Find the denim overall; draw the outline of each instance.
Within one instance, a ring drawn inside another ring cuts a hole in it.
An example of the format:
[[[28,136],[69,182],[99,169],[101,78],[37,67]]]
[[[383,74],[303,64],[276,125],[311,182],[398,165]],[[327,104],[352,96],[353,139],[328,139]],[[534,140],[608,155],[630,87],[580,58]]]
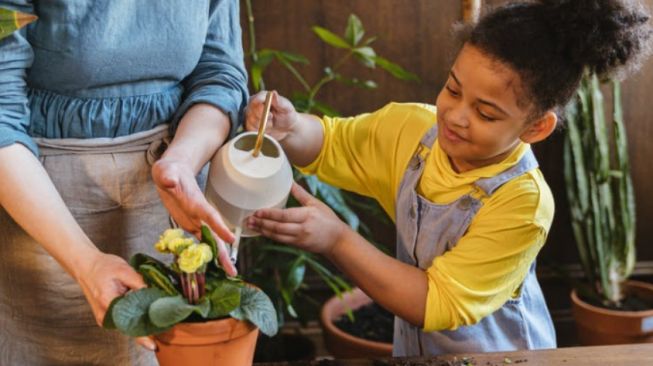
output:
[[[504,351],[524,349],[556,348],[554,327],[535,273],[535,263],[533,263],[524,281],[518,298],[509,300],[499,309],[474,325],[460,327],[454,331],[425,332],[400,318],[395,316],[393,356],[422,356],[449,353],[462,353]],[[397,259],[425,270],[431,265],[434,258],[452,249],[466,232],[475,215],[482,206],[482,201],[467,194],[449,204],[441,205],[430,202],[416,192],[416,188],[423,171],[425,158],[421,152],[432,147],[437,137],[437,124],[424,135],[405,173],[398,193],[396,209],[397,243]],[[475,184],[479,190],[489,196],[508,181],[538,167],[537,161],[530,149],[516,165],[493,177],[476,180]]]

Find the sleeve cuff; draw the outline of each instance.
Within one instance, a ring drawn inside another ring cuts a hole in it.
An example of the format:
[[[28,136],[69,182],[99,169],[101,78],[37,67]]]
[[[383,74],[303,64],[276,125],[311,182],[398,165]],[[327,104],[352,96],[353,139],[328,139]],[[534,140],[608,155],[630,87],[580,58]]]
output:
[[[0,126],[0,148],[6,147],[11,145],[15,143],[19,143],[27,147],[37,158],[39,155],[39,151],[37,145],[31,137],[27,134],[18,132],[10,128]]]
[[[247,98],[247,96],[219,86],[209,86],[193,92],[186,97],[178,109],[171,123],[172,132],[175,132],[181,120],[190,107],[198,103],[204,103],[212,105],[219,109],[229,117],[230,121],[230,130],[229,139],[233,138],[241,125],[243,117],[241,112],[244,108],[244,102]]]

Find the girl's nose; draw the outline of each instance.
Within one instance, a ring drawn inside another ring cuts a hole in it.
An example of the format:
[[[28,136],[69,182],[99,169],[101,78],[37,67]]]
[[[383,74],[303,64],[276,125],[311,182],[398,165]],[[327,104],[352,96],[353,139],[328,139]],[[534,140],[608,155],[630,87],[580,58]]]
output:
[[[446,119],[450,124],[460,128],[467,128],[469,125],[469,114],[466,108],[461,106],[457,106],[450,109],[446,115]]]

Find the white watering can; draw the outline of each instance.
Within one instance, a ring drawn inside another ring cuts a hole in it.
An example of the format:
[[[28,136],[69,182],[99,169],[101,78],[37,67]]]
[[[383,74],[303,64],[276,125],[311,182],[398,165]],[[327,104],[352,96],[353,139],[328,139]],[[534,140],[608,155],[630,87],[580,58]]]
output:
[[[264,208],[281,208],[285,207],[293,181],[292,169],[279,143],[274,139],[264,134],[272,98],[272,93],[268,92],[266,98],[264,111],[258,132],[249,132],[241,134],[226,143],[211,160],[205,195],[208,201],[218,210],[229,229],[233,231],[237,239],[232,245],[230,257],[235,264],[240,237],[257,236],[257,232],[247,229],[245,223],[246,218],[252,215],[256,210]]]

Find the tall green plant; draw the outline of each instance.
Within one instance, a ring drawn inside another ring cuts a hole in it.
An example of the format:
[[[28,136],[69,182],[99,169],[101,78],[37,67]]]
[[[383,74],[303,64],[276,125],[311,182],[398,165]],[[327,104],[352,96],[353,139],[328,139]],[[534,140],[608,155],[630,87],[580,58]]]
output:
[[[302,73],[302,67],[310,63],[306,57],[300,54],[267,48],[257,50],[254,16],[250,0],[245,0],[248,18],[249,54],[251,60],[250,77],[254,91],[265,89],[264,73],[273,62],[278,62],[301,85],[301,89],[291,93],[291,99],[297,111],[335,116],[339,114],[336,109],[319,99],[320,93],[326,85],[333,82],[345,87],[352,87],[369,90],[379,87],[376,82],[342,74],[342,67],[353,61],[373,69],[377,67],[402,80],[419,80],[416,76],[394,63],[378,55],[371,45],[377,37],[365,37],[365,30],[359,18],[353,14],[349,16],[345,31],[342,36],[320,26],[312,26],[312,32],[326,45],[342,51],[340,57],[331,65],[324,68],[322,76],[313,82],[309,81]],[[248,239],[246,246],[250,260],[245,276],[250,278],[272,297],[277,309],[280,321],[283,322],[285,313],[303,320],[302,308],[318,305],[311,298],[303,295],[309,288],[305,280],[307,269],[313,271],[336,295],[351,288],[341,277],[336,274],[317,256],[302,250],[278,244],[268,239],[260,238]],[[383,211],[373,202],[356,197],[318,180],[315,176],[304,176],[295,170],[296,180],[304,181],[311,193],[326,203],[346,222],[355,230],[360,231],[366,238],[373,240],[371,230],[361,222],[355,210],[365,210],[367,213],[385,223],[389,222]]]
[[[612,80],[613,96],[613,117],[608,126],[605,115],[603,97],[598,76],[586,73],[577,92],[577,96],[567,109],[567,130],[564,149],[564,169],[573,230],[583,269],[592,288],[588,295],[610,307],[619,307],[623,297],[622,284],[631,275],[635,262],[635,203],[627,149],[627,140],[622,113],[620,83]],[[609,126],[613,130],[610,137]]]

